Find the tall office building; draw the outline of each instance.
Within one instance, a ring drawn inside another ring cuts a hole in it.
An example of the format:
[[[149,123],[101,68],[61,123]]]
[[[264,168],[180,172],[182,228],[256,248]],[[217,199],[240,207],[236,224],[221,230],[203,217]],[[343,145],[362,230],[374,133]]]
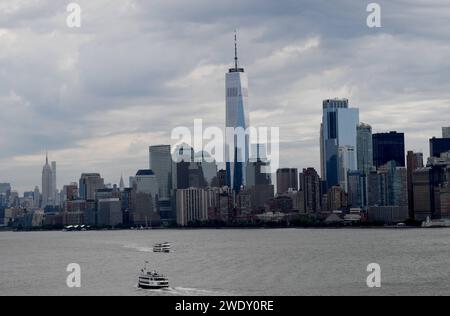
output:
[[[424,167],[423,158],[423,153],[416,153],[412,151],[408,151],[407,156],[407,171],[408,193],[408,199],[409,211],[409,215],[411,219],[414,219],[414,205],[413,184],[413,172],[419,169]]]
[[[267,156],[266,147],[261,144],[252,144],[252,149],[251,153],[253,157],[252,157],[247,165],[246,178],[247,176],[246,186],[249,188],[260,185],[271,185],[271,173],[266,173],[271,163],[267,160]]]
[[[37,186],[35,186],[33,197],[34,197],[33,205],[36,209],[37,208],[40,206],[41,195],[39,189],[39,187]]]
[[[383,221],[388,223],[392,223],[404,221],[409,218],[408,205],[407,172],[406,167],[398,167],[395,161],[391,160],[387,164],[380,167],[377,172],[373,171],[369,176],[370,177],[369,184],[370,199],[368,214],[369,220],[374,221]]]
[[[160,199],[170,199],[172,186],[172,160],[171,149],[170,145],[161,145],[159,146],[152,146],[149,148],[150,158],[149,169],[153,171],[157,179],[159,187],[159,195]]]
[[[57,172],[56,161],[52,161],[51,163],[52,173],[52,198],[55,205],[57,205],[57,194],[58,196],[57,187]]]
[[[338,148],[338,179],[339,185],[343,188],[346,193],[348,193],[348,172],[356,171],[357,167],[355,158],[356,158],[355,152],[355,148],[351,146],[343,146]]]
[[[123,178],[123,176],[121,176],[119,183],[119,188],[122,193],[125,189],[125,186]]]
[[[357,128],[357,168],[360,173],[365,175],[369,174],[373,166],[373,149],[372,128],[369,124],[361,123]]]
[[[12,189],[10,183],[0,183],[0,208],[9,206],[8,205],[11,190]]]
[[[122,204],[120,198],[103,198],[98,200],[97,206],[98,210],[98,215],[97,225],[101,227],[107,226],[108,227],[114,227],[123,223],[122,208]]]
[[[189,173],[189,187],[198,188],[205,188],[209,185],[208,184],[205,177],[203,168],[201,163],[191,163],[189,166],[188,175]]]
[[[446,206],[447,202],[445,201],[448,189],[450,188],[450,153],[443,153],[440,158],[432,157],[428,161],[427,167],[415,170],[413,173],[413,182],[414,204],[415,219],[421,221],[425,220],[428,217],[435,219],[449,216]]]
[[[298,169],[292,168],[285,168],[281,169],[278,169],[276,174],[277,184],[277,193],[280,194],[286,193],[290,190],[298,191],[298,179],[299,181],[298,174]]]
[[[210,154],[204,151],[196,153],[195,154],[195,163],[196,167],[190,168],[201,170],[202,175],[203,177],[202,181],[204,181],[206,185],[206,186],[210,186],[212,182],[212,181],[217,174],[217,166],[216,162],[212,158]]]
[[[405,216],[408,217],[407,211],[408,205],[407,180],[407,172],[405,167],[398,167],[395,161],[391,161],[380,167],[377,172],[373,171],[370,175],[374,179],[369,181],[371,191],[374,196],[370,200],[370,206],[396,206],[401,207],[406,212]]]
[[[80,178],[79,183],[79,195],[82,200],[91,201],[96,199],[96,192],[101,189],[105,188],[104,179],[97,173],[83,173]]]
[[[158,184],[158,202],[157,208],[160,213],[160,218],[165,221],[175,220],[175,215],[173,211],[172,204],[173,174],[172,176],[174,162],[172,161],[171,149],[170,145],[161,145],[159,146],[151,146],[149,150],[150,154],[150,168],[155,174]]]
[[[361,208],[367,206],[367,176],[359,171],[348,171],[348,181],[347,185],[348,189],[348,203],[349,207],[354,208]]]
[[[152,204],[152,211],[156,212],[158,210],[158,206],[160,187],[157,178],[156,174],[151,170],[139,170],[136,175],[133,179],[132,187],[135,187],[138,194],[141,193],[146,194],[151,196]]]
[[[450,185],[449,187],[441,188],[440,191],[440,208],[441,218],[450,219]]]
[[[189,175],[190,169],[190,162],[181,161],[181,162],[176,163],[174,169],[174,173],[176,176],[174,180],[174,188],[177,189],[186,189],[190,187]]]
[[[128,202],[129,212],[127,220],[134,225],[148,226],[152,226],[160,223],[161,217],[159,211],[159,206],[161,202],[159,199],[159,187],[157,178],[153,171],[148,169],[137,171],[135,177],[130,178],[131,193],[129,191]]]
[[[323,115],[321,129],[321,167],[322,179],[327,182],[327,187],[330,188],[339,184],[339,148],[347,146],[354,149],[353,153],[354,157],[351,160],[354,165],[350,166],[349,170],[356,170],[356,163],[357,159],[356,155],[357,141],[357,127],[359,123],[359,109],[355,108],[349,108],[349,103],[347,99],[332,99],[323,101]]]
[[[333,187],[329,189],[326,195],[327,209],[328,212],[331,212],[345,210],[348,208],[348,197],[345,191],[339,186],[333,186]]]
[[[53,198],[54,194],[53,187],[53,180],[52,169],[48,161],[48,155],[46,155],[46,160],[42,173],[42,202],[41,207],[44,208],[47,206],[53,205],[54,201]]]
[[[208,220],[208,194],[205,189],[195,188],[190,188],[188,189],[177,190],[176,194],[177,200],[177,221],[178,225],[182,226],[186,226],[194,222],[200,221],[204,221]]]
[[[443,127],[442,130],[442,137],[445,138],[450,138],[450,127]]]
[[[408,200],[407,177],[407,169],[404,167],[395,167],[394,172],[393,170],[394,175],[393,180],[393,189],[392,187],[393,193],[393,205],[397,205],[406,210],[404,213],[406,219],[409,215],[407,211],[408,209]]]
[[[0,183],[0,193],[6,194],[10,192],[11,192],[12,188],[11,189],[11,184],[9,183]]]
[[[435,191],[435,185],[433,179],[433,171],[431,167],[427,167],[425,168],[420,168],[413,171],[413,175],[412,179],[413,185],[414,211],[414,219],[418,221],[423,221],[430,217],[430,218],[435,217],[436,210]]]
[[[184,144],[177,147],[175,154],[177,155],[176,160],[173,164],[172,178],[173,188],[176,189],[186,189],[191,187],[200,188],[211,186],[213,181],[217,176],[217,165],[209,153],[202,151],[195,154],[193,148],[186,144]]]
[[[353,207],[366,207],[368,204],[368,180],[371,170],[373,170],[373,146],[372,127],[364,123],[358,124],[357,133],[357,168],[358,172],[353,172],[350,180],[351,184],[351,191],[349,188],[349,203]]]
[[[321,187],[321,180],[317,171],[313,168],[302,169],[304,170],[299,176],[299,184],[300,188],[299,190],[299,194],[303,194],[303,198],[300,200],[304,202],[304,207],[300,206],[300,209],[305,209],[303,210],[310,214],[315,214],[321,211],[322,194]]]
[[[389,133],[379,133],[373,135],[373,158],[374,166],[378,168],[384,165],[390,161],[395,161],[398,167],[405,167],[405,140],[404,133],[398,133],[394,131]]]
[[[443,152],[444,153],[450,150],[450,138],[433,138],[431,139],[430,140],[430,157],[432,157],[439,158]]]
[[[229,69],[229,71],[226,75],[226,124],[227,130],[231,128],[237,130],[245,131],[249,126],[248,93],[248,79],[243,68],[238,67],[237,43],[235,35],[235,63],[234,68]],[[233,137],[226,132],[225,151],[226,159],[227,181],[229,185],[235,192],[239,192],[242,186],[246,184],[246,164],[249,157],[249,137],[243,133],[235,133]]]
[[[217,176],[213,179],[212,183],[212,187],[221,188],[227,186],[227,174],[226,170],[222,169],[218,171]]]
[[[325,184],[326,186],[326,175],[325,156],[324,137],[324,126],[323,121],[320,126],[320,136],[319,140],[320,156],[320,167],[321,177]]]
[[[173,161],[172,168],[172,185],[174,189],[186,189],[190,187],[189,178],[189,169],[191,164],[194,160],[194,150],[190,145],[186,144],[181,144],[175,148]]]
[[[271,175],[267,173],[264,172],[263,168],[264,168],[268,167],[268,163],[263,161],[259,161],[255,162],[250,162],[247,166],[247,187],[250,188],[259,185],[270,185],[272,184]]]
[[[62,202],[70,201],[79,199],[78,198],[78,184],[75,182],[72,183],[68,185],[64,185],[62,191]]]

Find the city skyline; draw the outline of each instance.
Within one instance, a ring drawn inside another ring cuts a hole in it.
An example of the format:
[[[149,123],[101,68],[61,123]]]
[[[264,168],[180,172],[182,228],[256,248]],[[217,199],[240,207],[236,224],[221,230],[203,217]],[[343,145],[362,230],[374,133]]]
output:
[[[340,152],[342,148],[347,149],[347,147],[351,149],[352,163],[344,162],[336,150],[335,155],[338,159],[334,161],[336,170],[334,172],[349,174],[357,171],[367,175],[371,168],[378,171],[378,167],[384,167],[392,161],[399,167],[406,167],[406,162],[410,153],[420,156],[426,167],[427,161],[436,158],[440,158],[440,155],[448,151],[449,143],[449,136],[448,131],[450,127],[441,127],[442,134],[429,138],[430,151],[430,155],[426,156],[423,152],[415,152],[406,148],[404,140],[406,135],[393,131],[385,133],[372,133],[372,126],[358,120],[353,135],[349,139],[355,138],[354,140],[359,144],[355,147],[346,145],[338,148]],[[148,168],[137,169],[139,174],[140,171],[147,171],[152,172],[157,169],[158,179],[163,173],[166,180],[158,180],[159,190],[159,194],[162,199],[168,199],[167,196],[173,186],[172,182],[176,177],[176,161],[172,160],[172,155],[179,155],[188,161],[194,163],[196,155],[210,155],[206,152],[194,152],[193,148],[186,144],[175,146],[171,144],[160,144],[148,146]],[[47,195],[51,200],[52,204],[57,202],[56,195],[63,191],[63,187],[76,183],[77,178],[58,187],[57,185],[56,168],[57,161],[52,161],[49,165],[49,155],[47,151],[45,154],[45,163],[41,175],[41,180],[42,188],[38,185],[34,186],[34,190],[43,195],[43,206],[48,202]],[[395,149],[397,158],[404,161],[397,162],[391,157],[392,153],[389,151],[383,153],[383,156],[390,157],[377,166],[375,162],[376,153],[373,153],[373,150],[367,151],[367,142],[373,143],[374,147],[377,142],[376,137],[392,137],[392,135],[396,138],[401,135],[401,143],[395,144],[394,148],[388,141],[388,146],[389,150]],[[304,166],[298,169],[290,166],[282,165],[271,174],[267,176],[272,179],[274,185],[279,185],[278,176],[280,171],[295,170],[298,177],[298,171],[311,169],[318,173],[319,177],[326,182],[328,181],[322,178],[322,173],[326,174],[326,169],[321,171],[322,162],[318,168],[310,166],[308,167]],[[118,181],[107,182],[102,179],[104,186],[109,188],[116,187],[122,189],[125,187],[122,172]],[[344,109],[348,109],[348,99],[337,99],[331,99],[323,100],[323,108],[326,108],[330,102],[336,102],[336,104],[345,103]],[[336,185],[342,187],[344,191],[347,191],[347,180],[344,185],[341,179],[338,183],[337,180],[340,176],[336,174],[336,179],[332,180],[332,184],[328,183],[328,187],[330,188]],[[360,140],[360,130],[369,128],[370,139],[365,138]],[[359,159],[369,159],[366,155],[373,155],[374,161],[365,165],[358,163]],[[217,176],[221,170],[226,172],[226,164],[217,164],[215,161],[211,163],[216,166]],[[12,182],[4,181],[0,183],[10,185],[13,191],[22,194],[31,192],[31,189],[20,192],[12,185]],[[133,174],[130,173],[128,187],[133,187],[134,178]],[[319,142],[323,142],[323,124],[321,122]],[[433,145],[437,140],[441,145],[438,149],[433,149]],[[190,157],[180,152],[187,149],[191,151]],[[265,145],[252,143],[251,146],[258,148]],[[44,190],[48,193],[38,191],[46,186],[51,187]],[[208,168],[209,163],[203,162],[203,168]],[[288,188],[298,190],[298,184]],[[336,126],[335,134],[339,134],[339,126]],[[359,108],[350,108],[350,110],[355,110],[359,114]],[[258,149],[256,154],[259,160],[260,149]],[[246,168],[243,172],[245,173],[244,178],[248,177]],[[83,171],[81,174],[81,179],[87,173]],[[212,179],[212,175],[206,176],[206,179]],[[280,193],[287,192],[282,190],[276,190]],[[344,128],[345,133],[348,134],[347,128]],[[93,173],[100,176],[101,170],[100,173]],[[168,163],[170,165],[161,166]],[[231,190],[234,185],[230,185]],[[321,160],[325,158],[325,149],[324,156]],[[298,178],[293,181],[299,181]],[[175,171],[175,175],[171,174]]]
[[[41,183],[41,171],[45,149],[49,150],[50,160],[58,162],[58,189],[78,179],[82,172],[100,172],[107,182],[118,183],[121,175],[134,175],[138,169],[147,169],[148,145],[169,144],[170,131],[177,126],[191,126],[194,118],[202,117],[208,125],[223,126],[224,108],[223,74],[233,63],[232,38],[235,27],[239,30],[242,63],[248,71],[250,83],[250,115],[258,124],[281,126],[281,167],[320,169],[319,128],[322,113],[321,102],[329,98],[348,98],[353,106],[360,109],[360,121],[370,124],[374,133],[396,131],[406,134],[406,150],[421,152],[428,158],[428,138],[441,137],[441,126],[449,126],[450,94],[445,87],[450,46],[442,41],[449,36],[440,28],[420,29],[415,25],[414,8],[421,5],[416,1],[404,8],[396,4],[383,3],[383,20],[386,27],[381,30],[368,29],[365,23],[365,4],[349,6],[345,1],[341,7],[334,4],[316,4],[309,1],[289,2],[278,11],[274,9],[276,1],[241,4],[239,14],[231,10],[233,4],[223,4],[206,18],[198,7],[202,1],[194,2],[186,13],[179,16],[183,23],[195,21],[202,27],[188,27],[189,37],[176,46],[177,23],[163,31],[148,31],[145,27],[167,18],[171,4],[148,5],[134,0],[129,7],[121,6],[104,10],[80,0],[81,5],[91,14],[80,31],[67,30],[63,22],[65,14],[64,8],[43,0],[49,13],[43,14],[37,5],[9,11],[7,0],[5,19],[0,20],[0,34],[3,58],[0,62],[8,75],[1,77],[0,102],[2,107],[1,126],[0,182],[10,182],[18,192],[31,191]],[[325,25],[301,14],[305,7],[324,16],[332,12],[340,12],[340,18]],[[444,8],[419,12],[419,17],[430,25],[434,23],[432,16],[437,12],[443,19],[449,14],[445,4],[437,1]],[[95,21],[102,17],[113,24],[112,28]],[[100,61],[108,53],[102,46],[119,52]],[[110,63],[116,65],[120,77],[108,70]],[[220,14],[221,19],[213,24],[209,19]],[[41,68],[49,71],[42,82]],[[153,22],[142,21],[148,16],[154,18]],[[120,23],[116,23],[117,13],[121,16]],[[23,15],[21,9],[26,9],[28,16]],[[207,45],[195,45],[199,40]]]

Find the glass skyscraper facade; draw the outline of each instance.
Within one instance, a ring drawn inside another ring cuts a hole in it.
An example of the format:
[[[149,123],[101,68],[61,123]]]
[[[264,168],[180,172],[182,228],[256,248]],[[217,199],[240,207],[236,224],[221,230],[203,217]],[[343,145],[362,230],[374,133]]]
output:
[[[357,159],[356,155],[357,141],[357,127],[359,123],[359,109],[355,108],[349,108],[349,103],[347,99],[333,99],[323,101],[323,116],[321,128],[321,170],[323,181],[325,179],[328,189],[340,183],[339,170],[341,170],[339,155],[339,148],[353,148],[350,159],[345,159],[350,163],[345,167],[349,170],[357,170]]]
[[[443,127],[442,130],[442,137],[445,138],[450,138],[450,127]]]
[[[424,167],[424,163],[423,162],[424,160],[423,153],[417,153],[412,151],[408,151],[407,158],[407,176],[408,192],[408,196],[409,214],[411,219],[414,219],[414,202],[413,179],[413,172],[418,169],[420,169]]]
[[[292,168],[285,168],[277,170],[276,176],[277,182],[277,193],[280,194],[286,193],[291,189],[295,191],[298,191],[299,185],[298,187],[299,176],[298,169]]]
[[[171,206],[172,184],[172,172],[173,164],[170,145],[160,145],[158,146],[151,146],[149,149],[150,170],[154,173],[156,179],[158,190],[158,197],[157,208],[160,212],[160,216],[163,221],[174,219],[175,215]]]
[[[430,140],[430,157],[434,157],[439,158],[441,154],[445,152],[450,151],[450,138],[433,138],[431,139]]]
[[[367,179],[366,175],[362,175],[360,171],[349,171],[348,174],[348,204],[350,208],[359,208],[367,206]]]
[[[374,165],[378,168],[382,166],[391,161],[395,161],[398,167],[405,167],[405,138],[403,133],[398,133],[394,131],[389,133],[379,133],[373,135],[373,155]]]
[[[239,192],[242,186],[246,184],[246,167],[249,157],[249,136],[245,134],[245,130],[249,127],[248,96],[248,79],[243,68],[238,67],[237,47],[235,41],[235,67],[230,69],[226,76],[226,125],[227,129],[232,129],[244,131],[243,133],[236,133],[232,136],[226,133],[226,146],[225,151],[226,157],[227,183],[235,192]]]
[[[357,127],[357,160],[358,170],[361,174],[368,175],[371,170],[373,166],[373,147],[372,130],[372,126],[362,123]]]
[[[348,173],[356,170],[355,153],[355,148],[351,146],[343,146],[338,148],[338,177],[339,185],[348,193]]]
[[[171,195],[172,183],[172,164],[171,145],[161,145],[159,146],[151,146],[149,149],[149,155],[150,159],[149,164],[149,169],[153,171],[156,176],[159,188],[159,199],[169,199]]]
[[[105,187],[104,180],[98,173],[83,173],[80,178],[79,183],[79,194],[81,199],[89,201],[97,199],[96,198],[96,194],[97,190],[102,189]]]

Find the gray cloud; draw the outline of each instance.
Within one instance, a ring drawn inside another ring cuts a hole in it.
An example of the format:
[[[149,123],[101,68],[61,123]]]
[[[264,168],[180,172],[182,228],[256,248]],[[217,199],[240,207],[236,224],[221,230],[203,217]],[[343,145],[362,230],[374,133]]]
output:
[[[99,171],[111,182],[117,182],[122,172],[126,176],[147,165],[147,145],[168,142],[171,130],[177,126],[192,126],[194,118],[203,118],[206,125],[224,125],[224,74],[233,60],[232,36],[235,28],[239,29],[240,61],[247,71],[250,81],[251,120],[257,125],[281,126],[283,164],[299,168],[319,165],[318,139],[322,99],[333,97],[348,97],[353,105],[361,108],[361,120],[373,125],[375,131],[397,130],[407,132],[407,149],[428,151],[427,138],[440,134],[440,125],[450,125],[450,91],[448,87],[450,76],[450,34],[447,29],[450,18],[450,4],[443,0],[377,1],[382,5],[383,29],[369,29],[366,25],[366,2],[355,0],[332,1],[318,0],[256,0],[212,2],[208,0],[124,0],[119,3],[106,0],[78,0],[84,12],[82,29],[68,29],[65,25],[67,1],[33,1],[5,0],[0,5],[0,154],[0,181],[10,181],[22,191],[39,184],[44,152],[47,148],[59,164],[59,185],[76,180],[82,171]]]

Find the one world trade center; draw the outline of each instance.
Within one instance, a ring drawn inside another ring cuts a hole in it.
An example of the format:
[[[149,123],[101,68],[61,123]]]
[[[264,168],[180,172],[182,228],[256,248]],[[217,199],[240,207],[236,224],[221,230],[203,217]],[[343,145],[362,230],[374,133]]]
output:
[[[236,193],[240,191],[242,186],[246,186],[246,164],[249,158],[249,137],[245,132],[249,126],[248,97],[248,79],[243,68],[238,67],[237,40],[235,33],[235,59],[234,68],[229,69],[229,71],[226,75],[226,146],[225,150],[226,156],[227,178],[228,185],[233,188]],[[230,133],[233,129],[234,133]]]

